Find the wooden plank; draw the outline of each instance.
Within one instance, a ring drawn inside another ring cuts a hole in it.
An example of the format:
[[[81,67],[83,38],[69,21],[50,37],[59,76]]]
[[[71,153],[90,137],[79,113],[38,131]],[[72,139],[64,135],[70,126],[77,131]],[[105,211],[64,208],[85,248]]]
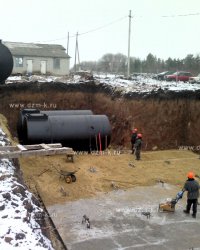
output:
[[[14,151],[18,149],[16,146],[0,146],[0,152],[3,151]]]
[[[24,145],[18,144],[17,147],[19,150],[24,151],[28,149],[23,146]]]
[[[64,147],[59,143],[51,144],[47,144],[41,143],[43,144],[25,145],[18,144],[17,146],[4,146],[0,147],[0,159],[3,158],[16,158],[30,156],[37,156],[48,155],[65,154],[70,157],[70,156],[73,157],[74,156],[74,152],[72,148]]]
[[[54,148],[46,150],[45,149],[37,150],[30,150],[22,151],[4,152],[0,152],[0,158],[17,158],[21,157],[36,156],[52,155],[56,155],[65,154],[74,155],[74,153],[71,149],[66,147],[61,147],[63,148]]]
[[[25,145],[23,145],[19,144],[28,150],[31,150],[29,149],[35,150],[42,149],[42,148],[41,144]],[[0,151],[17,151],[19,148],[16,146],[0,146]],[[62,146],[62,144],[60,143],[56,143],[54,144],[45,144],[45,145],[50,147],[51,148],[61,148]],[[67,148],[70,149],[72,150],[72,148]]]
[[[42,148],[46,149],[47,150],[51,148],[47,145],[43,143],[44,144],[40,144]]]
[[[41,144],[34,144],[32,145],[26,145],[24,146],[28,149],[36,150],[38,149],[42,149],[42,148]],[[44,144],[52,148],[61,148],[62,146],[62,144],[60,143],[56,143],[52,144]]]

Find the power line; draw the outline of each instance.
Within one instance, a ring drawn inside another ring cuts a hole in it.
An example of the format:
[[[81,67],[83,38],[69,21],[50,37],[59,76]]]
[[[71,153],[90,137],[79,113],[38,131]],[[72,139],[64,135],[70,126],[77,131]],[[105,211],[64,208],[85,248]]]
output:
[[[101,29],[105,28],[111,25],[121,21],[125,19],[126,17],[127,19],[127,16],[123,16],[125,17],[122,17],[114,21],[102,26],[96,28],[83,33],[78,34],[80,35],[84,35],[88,33],[94,32]]]
[[[133,17],[138,18],[169,18],[184,17],[195,16],[199,16],[200,14],[200,12],[196,12],[198,13],[191,13],[183,14],[179,14],[163,15],[157,15],[157,16],[155,15],[151,16],[153,15],[143,16],[138,16],[136,15]]]
[[[172,17],[181,17],[194,16],[200,15],[200,13],[192,13],[188,14],[182,14],[176,15],[172,15],[160,16],[165,18]]]
[[[124,16],[111,22],[106,24],[90,30],[78,34],[79,36],[84,35],[90,33],[92,33],[105,28],[114,24],[123,20],[127,18],[129,16]],[[200,14],[200,12],[195,13],[180,14],[174,15],[166,15],[158,16],[156,17],[169,18],[184,17],[195,16],[199,16]],[[66,36],[50,40],[40,41],[36,41],[36,43],[39,42],[45,42],[43,43],[49,42],[53,42],[63,40],[70,38],[72,38],[76,37],[77,34],[73,34],[75,35],[67,36]],[[142,18],[147,16],[139,16],[135,15],[134,15],[134,18],[142,17]],[[149,17],[155,17],[155,15],[153,16],[148,16]]]
[[[107,27],[112,25],[125,19],[126,17],[127,19],[127,16],[123,16],[125,17],[122,17],[116,20],[106,24],[90,30],[82,33],[78,34],[78,36],[84,35],[86,34],[95,32],[99,30]],[[68,38],[73,38],[77,36],[77,34],[75,34],[68,37],[69,36],[67,36],[51,40],[42,41],[43,42],[45,43],[46,42],[52,42],[62,40],[64,40]],[[41,42],[41,41],[37,41],[37,42]]]

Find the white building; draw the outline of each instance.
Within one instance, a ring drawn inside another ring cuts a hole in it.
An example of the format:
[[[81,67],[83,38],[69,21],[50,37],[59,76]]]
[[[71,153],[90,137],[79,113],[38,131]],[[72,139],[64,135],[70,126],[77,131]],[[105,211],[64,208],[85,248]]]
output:
[[[64,47],[60,45],[44,44],[27,43],[15,42],[3,42],[3,44],[9,48],[13,57],[13,62],[14,62],[12,74],[23,74],[21,75],[30,74],[55,75],[64,76],[69,74],[69,68],[70,56],[66,54]]]

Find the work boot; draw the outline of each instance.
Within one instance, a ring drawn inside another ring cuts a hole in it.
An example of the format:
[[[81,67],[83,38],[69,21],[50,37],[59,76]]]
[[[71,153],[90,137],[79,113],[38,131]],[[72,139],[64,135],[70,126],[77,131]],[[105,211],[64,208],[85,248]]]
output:
[[[196,218],[196,214],[192,214],[192,217],[195,218]]]
[[[186,214],[189,214],[189,211],[185,210],[182,211]]]

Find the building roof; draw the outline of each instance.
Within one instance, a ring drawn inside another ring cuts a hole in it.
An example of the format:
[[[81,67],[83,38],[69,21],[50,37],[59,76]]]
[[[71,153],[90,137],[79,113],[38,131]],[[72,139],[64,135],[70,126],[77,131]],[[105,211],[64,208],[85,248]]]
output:
[[[26,56],[41,57],[45,57],[64,58],[71,58],[65,53],[65,49],[62,45],[50,44],[42,44],[30,43],[12,42],[8,42],[6,41],[2,43],[7,46],[11,52],[13,56]]]

